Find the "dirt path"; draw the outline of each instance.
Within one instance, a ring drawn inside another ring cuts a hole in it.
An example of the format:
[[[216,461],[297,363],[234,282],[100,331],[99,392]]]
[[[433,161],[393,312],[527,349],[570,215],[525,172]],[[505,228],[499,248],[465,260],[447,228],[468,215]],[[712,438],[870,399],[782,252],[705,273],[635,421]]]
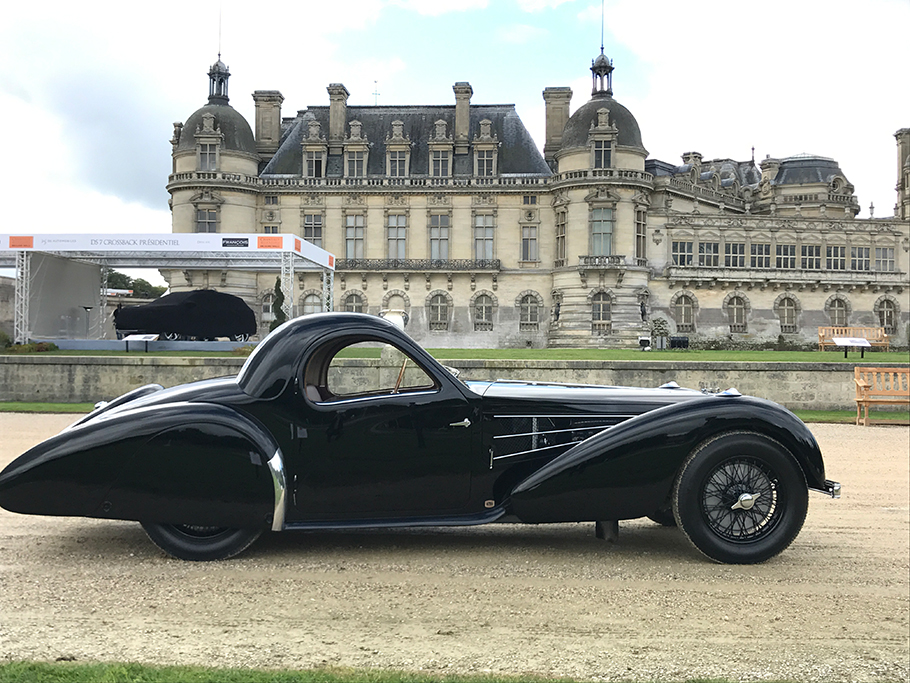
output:
[[[644,521],[622,523],[618,545],[596,541],[592,525],[496,526],[470,529],[269,535],[236,560],[204,565],[166,559],[145,537],[138,524],[14,515],[0,510],[0,658],[52,660],[64,656],[83,660],[272,667],[356,666],[471,672],[544,673],[604,680],[709,677],[749,680],[784,678],[806,681],[908,680],[910,676],[910,481],[910,428],[813,425],[828,466],[828,476],[844,483],[844,497],[837,502],[813,493],[806,525],[789,551],[760,566],[723,566],[707,562],[675,531]],[[0,465],[72,421],[74,417],[0,414]]]

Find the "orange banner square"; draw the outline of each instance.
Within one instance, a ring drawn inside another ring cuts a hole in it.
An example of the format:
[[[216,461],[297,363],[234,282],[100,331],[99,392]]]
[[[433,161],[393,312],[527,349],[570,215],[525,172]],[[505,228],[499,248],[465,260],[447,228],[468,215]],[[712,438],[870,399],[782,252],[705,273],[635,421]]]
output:
[[[34,248],[34,236],[11,236],[9,242],[10,249],[21,248],[27,248],[29,249]]]
[[[257,240],[257,248],[262,249],[281,249],[283,246],[283,238],[280,236],[259,236]]]

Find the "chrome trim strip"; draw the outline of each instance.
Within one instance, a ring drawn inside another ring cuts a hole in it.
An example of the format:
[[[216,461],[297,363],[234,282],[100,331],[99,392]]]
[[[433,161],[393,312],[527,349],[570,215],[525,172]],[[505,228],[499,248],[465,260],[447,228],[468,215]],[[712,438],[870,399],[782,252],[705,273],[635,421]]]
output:
[[[824,484],[826,488],[819,488],[809,487],[809,490],[815,491],[829,496],[834,499],[839,499],[841,496],[841,483],[830,480],[825,480]]]
[[[515,457],[521,455],[532,453],[536,453],[550,449],[559,448],[565,448],[567,449],[573,446],[577,445],[577,443],[570,443],[566,444],[556,444],[535,449],[527,450],[493,457],[494,462],[498,460]]]
[[[314,405],[322,407],[322,406],[331,407],[347,404],[393,397],[430,395],[439,392],[439,388],[430,390],[416,391],[413,392],[405,391],[394,393],[385,393],[373,394],[366,396],[360,396],[348,398],[338,398],[340,399],[313,402]]]
[[[278,449],[274,455],[267,463],[269,468],[273,483],[275,500],[274,507],[271,531],[280,531],[284,528],[287,494],[287,482],[283,459],[280,449]]]
[[[558,430],[553,430],[533,432],[499,435],[492,436],[494,440],[499,439],[522,437],[537,436],[545,434],[553,434],[583,431],[601,431],[604,429],[614,426],[613,424],[607,424],[603,425],[594,425],[586,427],[582,427]]]
[[[579,419],[602,418],[630,418],[637,417],[639,414],[597,414],[575,413],[573,414],[525,414],[503,415],[494,415],[493,419],[518,418],[570,418]]]

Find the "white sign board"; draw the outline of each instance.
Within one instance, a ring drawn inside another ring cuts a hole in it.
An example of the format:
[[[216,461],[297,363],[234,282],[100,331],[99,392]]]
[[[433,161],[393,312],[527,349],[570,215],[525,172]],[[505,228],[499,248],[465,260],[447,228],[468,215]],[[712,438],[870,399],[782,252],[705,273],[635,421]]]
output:
[[[0,235],[0,251],[83,252],[125,252],[136,251],[146,254],[150,252],[169,253],[202,252],[227,254],[239,252],[256,252],[279,251],[292,252],[322,267],[334,270],[335,256],[295,235],[267,234],[183,233],[163,234],[35,234],[23,233],[18,235]]]
[[[871,345],[868,339],[862,338],[838,337],[832,337],[832,340],[836,346],[845,347],[862,347],[871,348]]]

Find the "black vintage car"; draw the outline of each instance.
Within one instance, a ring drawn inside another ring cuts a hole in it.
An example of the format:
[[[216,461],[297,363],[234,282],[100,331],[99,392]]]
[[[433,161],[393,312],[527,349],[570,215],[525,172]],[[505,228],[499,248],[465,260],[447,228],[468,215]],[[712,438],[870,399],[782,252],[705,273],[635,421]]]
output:
[[[117,308],[114,313],[114,324],[119,334],[138,333],[158,334],[167,340],[192,339],[200,340],[228,337],[236,341],[247,341],[256,331],[256,320],[254,311],[239,297],[213,290],[195,290],[195,291],[171,293],[147,304]]]
[[[0,474],[0,505],[13,512],[136,520],[165,552],[186,560],[218,560],[240,553],[264,531],[486,524],[494,522],[542,523],[592,521],[609,534],[619,520],[648,516],[662,524],[678,525],[697,549],[716,562],[759,563],[784,550],[801,531],[811,488],[838,498],[841,485],[826,479],[821,453],[806,425],[779,405],[732,391],[709,395],[671,385],[650,389],[507,381],[462,382],[389,321],[361,314],[328,312],[295,319],[280,327],[258,346],[237,376],[164,389],[153,384],[122,395],[19,457]],[[382,347],[380,361],[350,358],[351,347],[366,344]]]

